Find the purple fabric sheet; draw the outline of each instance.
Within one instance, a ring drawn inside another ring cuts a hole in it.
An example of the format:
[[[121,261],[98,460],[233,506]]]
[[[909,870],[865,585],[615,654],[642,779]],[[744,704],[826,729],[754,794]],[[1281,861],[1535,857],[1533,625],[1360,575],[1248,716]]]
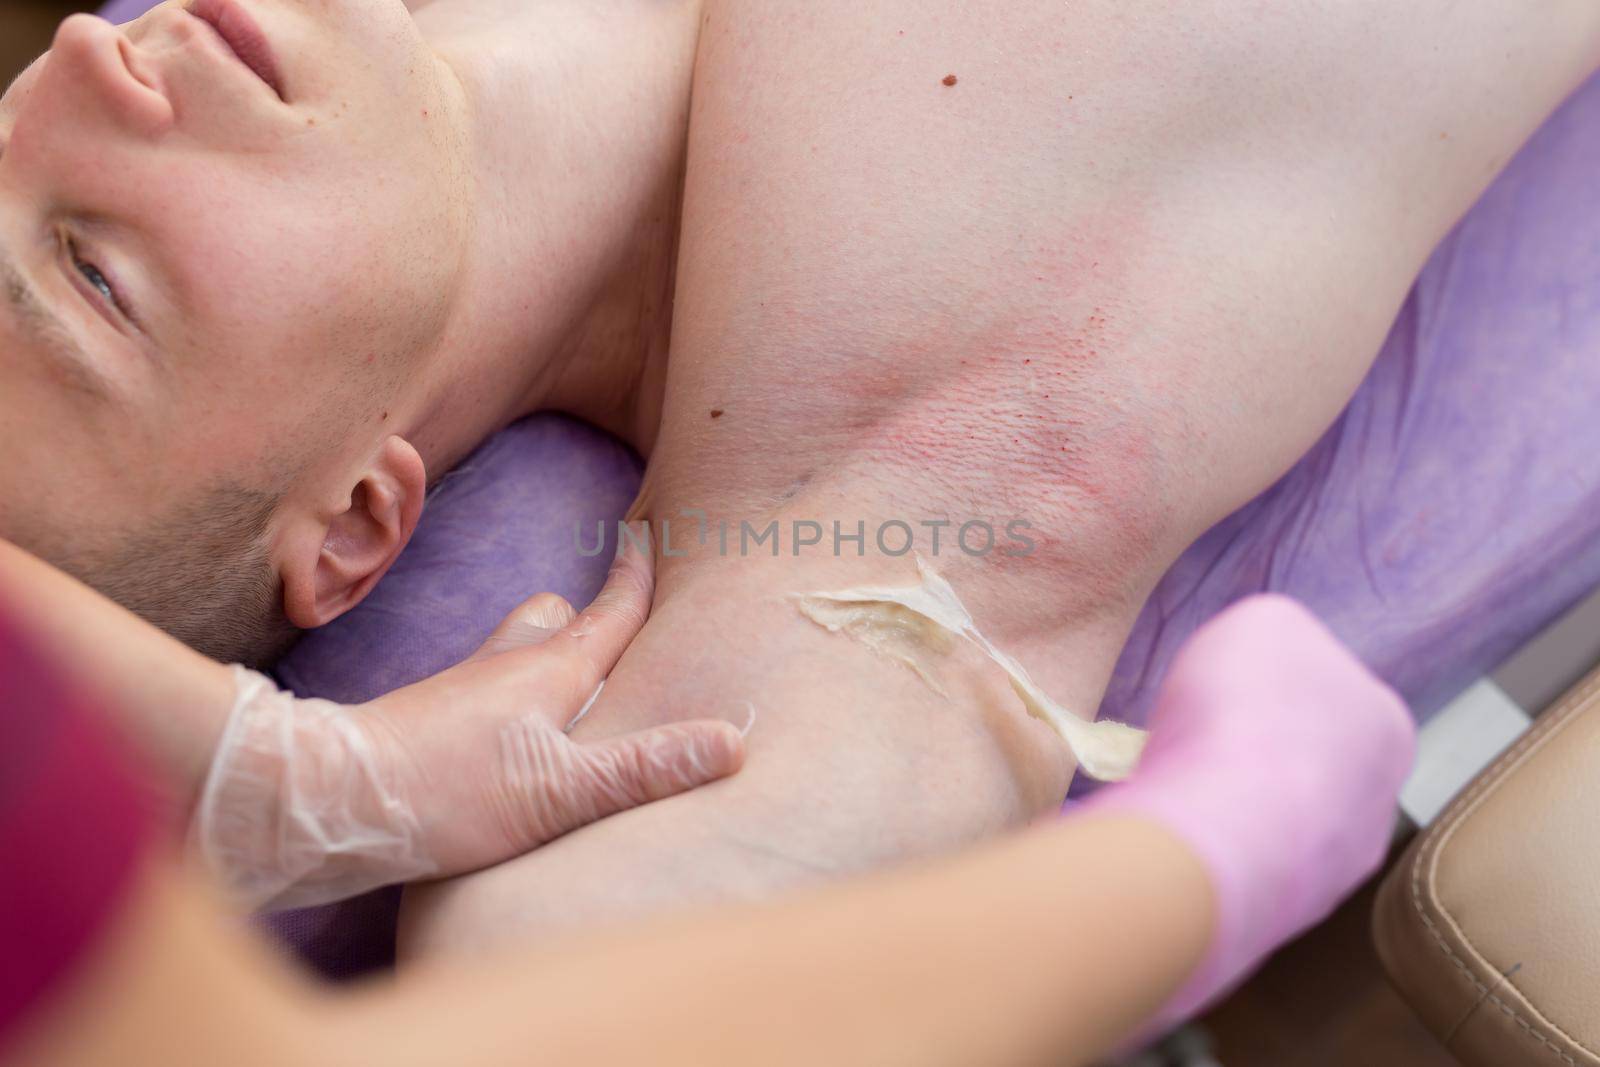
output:
[[[1600,422],[1590,413],[1600,389],[1600,216],[1595,207],[1595,175],[1600,174],[1600,80],[1594,80],[1552,118],[1428,261],[1367,379],[1335,426],[1280,482],[1202,537],[1168,573],[1143,613],[1119,662],[1102,713],[1142,722],[1155,686],[1180,643],[1198,624],[1238,597],[1270,588],[1302,599],[1425,716],[1600,582]],[[489,443],[435,492],[412,546],[363,607],[306,639],[281,667],[281,678],[297,691],[357,702],[432,673],[466,655],[523,597],[547,588],[581,604],[600,586],[607,560],[580,557],[573,544],[573,524],[621,516],[637,484],[638,466],[620,444],[567,420],[545,416],[523,421]],[[391,893],[272,920],[298,949],[328,974],[356,974],[390,958],[395,896]],[[148,0],[114,0],[105,11],[118,21],[138,15]]]
[[[1477,676],[1489,669],[1600,582],[1600,418],[1600,127],[1600,78],[1594,78],[1554,114],[1437,250],[1418,278],[1365,382],[1330,432],[1276,485],[1203,536],[1164,577],[1124,650],[1102,710],[1117,717],[1142,722],[1155,686],[1181,641],[1202,621],[1242,595],[1271,588],[1306,602],[1425,718]]]

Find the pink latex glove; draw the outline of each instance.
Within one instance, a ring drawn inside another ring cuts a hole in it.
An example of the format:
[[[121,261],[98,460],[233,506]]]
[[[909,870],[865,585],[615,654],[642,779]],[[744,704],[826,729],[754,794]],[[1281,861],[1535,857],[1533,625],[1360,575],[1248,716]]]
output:
[[[1401,699],[1371,673],[1304,607],[1285,597],[1264,594],[1241,601],[1199,629],[1181,648],[1166,677],[1149,723],[1152,734],[1139,767],[1125,782],[1103,788],[1068,812],[1137,814],[1156,820],[1187,841],[1205,864],[1215,889],[1217,912],[1213,943],[1196,972],[1148,1025],[1149,1037],[1191,1015],[1232,988],[1272,951],[1326,916],[1381,863],[1391,839],[1399,790],[1413,762],[1416,729]]]

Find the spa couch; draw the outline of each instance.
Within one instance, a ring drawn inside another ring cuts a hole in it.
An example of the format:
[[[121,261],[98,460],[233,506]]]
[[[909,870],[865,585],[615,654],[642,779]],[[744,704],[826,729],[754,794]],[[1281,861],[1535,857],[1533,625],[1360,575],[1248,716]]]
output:
[[[1482,772],[1473,777],[1415,839],[1383,880],[1373,915],[1375,946],[1391,979],[1430,1030],[1466,1067],[1600,1067],[1600,665],[1600,597],[1595,595],[1478,688],[1472,720],[1484,722],[1486,701],[1538,704],[1515,691],[1548,685],[1584,662],[1590,669]]]

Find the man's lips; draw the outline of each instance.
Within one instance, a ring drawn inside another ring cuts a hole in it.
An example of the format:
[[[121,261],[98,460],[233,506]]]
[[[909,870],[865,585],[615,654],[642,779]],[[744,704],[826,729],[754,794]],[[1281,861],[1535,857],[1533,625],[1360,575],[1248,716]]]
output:
[[[285,98],[281,79],[272,48],[266,36],[252,17],[234,0],[193,0],[185,6],[188,13],[210,25],[239,60],[273,90],[281,99]]]

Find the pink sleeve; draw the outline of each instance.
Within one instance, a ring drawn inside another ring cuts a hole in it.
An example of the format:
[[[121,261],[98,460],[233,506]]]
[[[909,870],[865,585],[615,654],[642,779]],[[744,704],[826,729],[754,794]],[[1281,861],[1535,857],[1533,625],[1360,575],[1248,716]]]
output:
[[[129,893],[150,833],[149,801],[135,782],[115,737],[96,709],[72,692],[5,619],[0,616],[0,873],[0,1018],[0,1057],[4,1056],[28,1017],[45,1006],[52,992],[72,981],[75,968],[104,937],[122,899]]]

